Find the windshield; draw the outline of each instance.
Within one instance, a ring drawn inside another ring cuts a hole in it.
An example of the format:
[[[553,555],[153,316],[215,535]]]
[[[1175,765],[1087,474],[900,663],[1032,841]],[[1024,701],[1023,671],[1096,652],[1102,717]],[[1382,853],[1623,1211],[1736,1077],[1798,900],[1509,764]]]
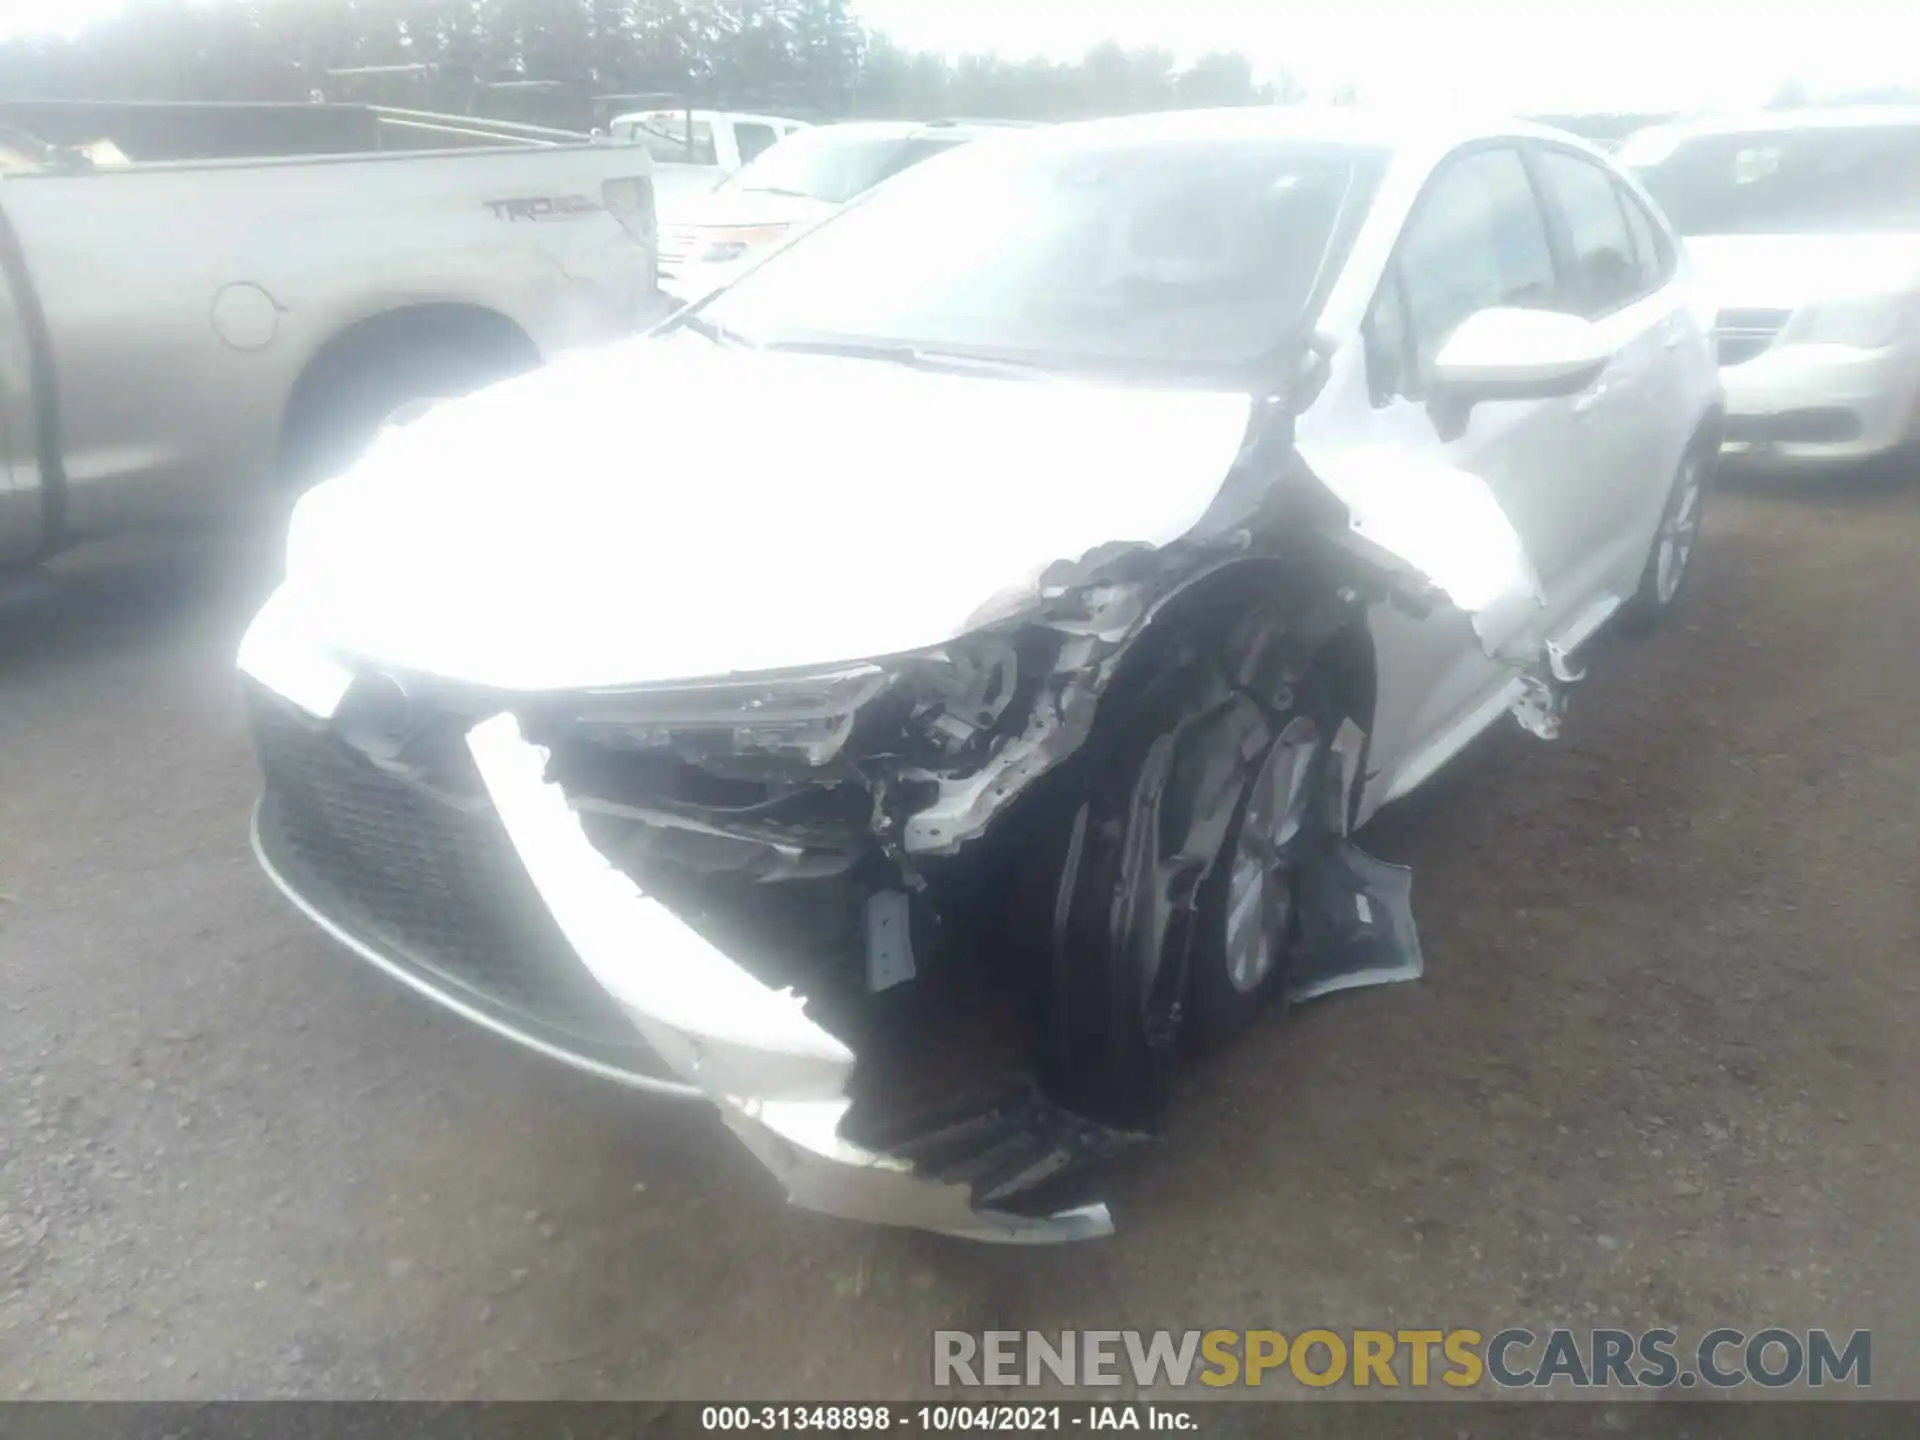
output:
[[[821,127],[796,133],[775,144],[737,172],[722,188],[729,191],[768,192],[801,196],[833,204],[843,204],[905,168],[962,142],[963,136],[932,138],[913,136],[834,133],[833,127]]]
[[[1683,235],[1750,234],[1828,234],[1920,228],[1920,126],[1849,127],[1727,134],[1691,138],[1649,163],[1635,163],[1648,145],[1630,146],[1622,155]]]
[[[1335,230],[1373,155],[1355,149],[1260,137],[1151,138],[1099,144],[1057,134],[1046,138],[984,139],[897,178],[743,277],[704,307],[706,320],[759,344],[834,339],[1047,363],[1239,371],[1294,339],[1322,275],[1333,271]]]

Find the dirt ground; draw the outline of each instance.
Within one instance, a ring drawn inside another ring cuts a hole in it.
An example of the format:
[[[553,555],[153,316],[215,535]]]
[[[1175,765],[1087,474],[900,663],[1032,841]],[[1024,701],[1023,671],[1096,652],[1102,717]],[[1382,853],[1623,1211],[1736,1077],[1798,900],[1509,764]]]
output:
[[[230,656],[258,583],[248,540],[142,542],[77,555],[0,600],[0,1397],[907,1396],[927,1389],[933,1328],[1626,1326],[1873,1328],[1875,1394],[1920,1396],[1920,1139],[1916,863],[1920,861],[1920,490],[1815,486],[1723,491],[1712,510],[1696,589],[1679,623],[1647,643],[1603,642],[1561,742],[1544,746],[1504,724],[1444,778],[1373,827],[1374,849],[1413,865],[1428,973],[1418,984],[1331,998],[1276,1020],[1189,1078],[1162,1145],[1115,1181],[1116,1238],[1052,1251],[994,1250],[795,1213],[710,1113],[612,1092],[465,1026],[360,965],[298,919],[254,870],[244,835],[254,776],[230,680]]]

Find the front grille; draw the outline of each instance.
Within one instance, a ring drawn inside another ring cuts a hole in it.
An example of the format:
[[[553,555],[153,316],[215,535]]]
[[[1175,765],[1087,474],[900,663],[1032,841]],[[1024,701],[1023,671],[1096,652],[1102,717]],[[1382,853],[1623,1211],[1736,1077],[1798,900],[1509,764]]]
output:
[[[1789,310],[1759,309],[1728,309],[1720,311],[1716,319],[1715,337],[1719,365],[1723,367],[1739,365],[1765,352],[1775,342],[1791,315]]]
[[[462,747],[441,764],[466,767],[464,774],[435,775],[432,789],[377,765],[318,723],[258,691],[250,694],[253,726],[266,786],[259,818],[260,843],[268,861],[307,902],[353,937],[440,990],[552,1045],[627,1070],[659,1074],[661,1067],[619,1008],[578,960],[523,868]]]

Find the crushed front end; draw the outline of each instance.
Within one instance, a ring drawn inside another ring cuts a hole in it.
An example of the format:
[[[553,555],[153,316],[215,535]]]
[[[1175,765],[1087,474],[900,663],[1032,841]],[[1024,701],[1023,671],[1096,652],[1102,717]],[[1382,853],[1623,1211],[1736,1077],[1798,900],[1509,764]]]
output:
[[[635,686],[513,692],[451,682],[339,649],[292,583],[271,598],[241,645],[265,781],[254,832],[260,862],[296,905],[362,956],[472,1020],[609,1081],[708,1100],[800,1205],[831,1214],[988,1240],[1045,1242],[1107,1234],[1112,1224],[1087,1177],[1149,1131],[1182,1037],[1194,927],[1234,818],[1290,722],[1289,697],[1326,682],[1343,692],[1296,826],[1299,910],[1287,916],[1291,998],[1420,973],[1405,872],[1365,857],[1348,838],[1366,746],[1369,607],[1435,604],[1433,567],[1401,564],[1367,529],[1342,477],[1307,470],[1284,414],[1264,436],[1258,423],[1208,515],[1176,544],[1101,546],[982,606],[959,638],[910,654],[792,671]],[[1489,583],[1475,617],[1525,610],[1530,598],[1512,578]]]
[[[1072,739],[1022,671],[1060,646],[1011,641],[793,676],[629,691],[506,696],[333,656],[306,632],[289,597],[276,597],[250,630],[241,655],[265,784],[255,823],[255,848],[270,877],[312,918],[362,956],[473,1021],[600,1077],[641,1089],[707,1098],[799,1204],[837,1215],[999,1241],[1065,1240],[1108,1233],[1105,1206],[1076,1202],[1079,1173],[1137,1137],[1070,1112],[1042,1095],[1024,1055],[1016,997],[962,957],[990,944],[990,866],[922,863],[922,852],[956,853],[985,827],[1023,768],[1043,769]]]

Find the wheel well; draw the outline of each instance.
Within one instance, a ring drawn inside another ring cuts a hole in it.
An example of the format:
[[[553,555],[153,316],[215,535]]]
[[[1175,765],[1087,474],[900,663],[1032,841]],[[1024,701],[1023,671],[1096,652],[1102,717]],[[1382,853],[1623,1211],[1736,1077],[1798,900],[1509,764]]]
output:
[[[1017,826],[1009,854],[1017,899],[1005,908],[1015,932],[1003,950],[1035,989],[1035,1053],[1046,1085],[1076,1109],[1129,1126],[1144,1123],[1163,1102],[1184,1007],[1191,1005],[1191,950],[1203,905],[1264,746],[1278,737],[1277,710],[1319,701],[1322,676],[1357,724],[1372,725],[1375,657],[1363,611],[1340,586],[1337,563],[1305,554],[1292,563],[1266,558],[1232,564],[1195,581],[1165,601],[1128,651],[1101,698],[1092,730],[1069,772]],[[1307,668],[1316,679],[1282,700]]]
[[[279,451],[283,465],[304,421],[315,412],[317,402],[339,378],[378,355],[431,346],[458,346],[483,355],[497,355],[511,364],[535,365],[542,359],[537,346],[516,323],[492,309],[460,303],[426,303],[382,312],[351,324],[325,342],[312,354],[290,393],[281,422]]]
[[[1264,645],[1274,633],[1298,636],[1297,624],[1323,631],[1322,606],[1338,583],[1316,566],[1300,568],[1281,560],[1267,560],[1232,566],[1195,582],[1167,603],[1125,658],[1102,703],[1104,708],[1125,709],[1132,694],[1167,664],[1172,654],[1188,646],[1207,647],[1211,638],[1234,628],[1239,618],[1255,608],[1270,611],[1278,625],[1244,637],[1245,644]],[[1365,731],[1371,733],[1377,694],[1375,652],[1363,611],[1344,615],[1334,627],[1308,640],[1310,664],[1325,668],[1348,715]]]
[[[1372,733],[1377,695],[1376,656],[1371,631],[1362,617],[1335,633],[1316,653],[1315,663],[1325,666],[1333,681],[1345,714],[1370,737]]]

